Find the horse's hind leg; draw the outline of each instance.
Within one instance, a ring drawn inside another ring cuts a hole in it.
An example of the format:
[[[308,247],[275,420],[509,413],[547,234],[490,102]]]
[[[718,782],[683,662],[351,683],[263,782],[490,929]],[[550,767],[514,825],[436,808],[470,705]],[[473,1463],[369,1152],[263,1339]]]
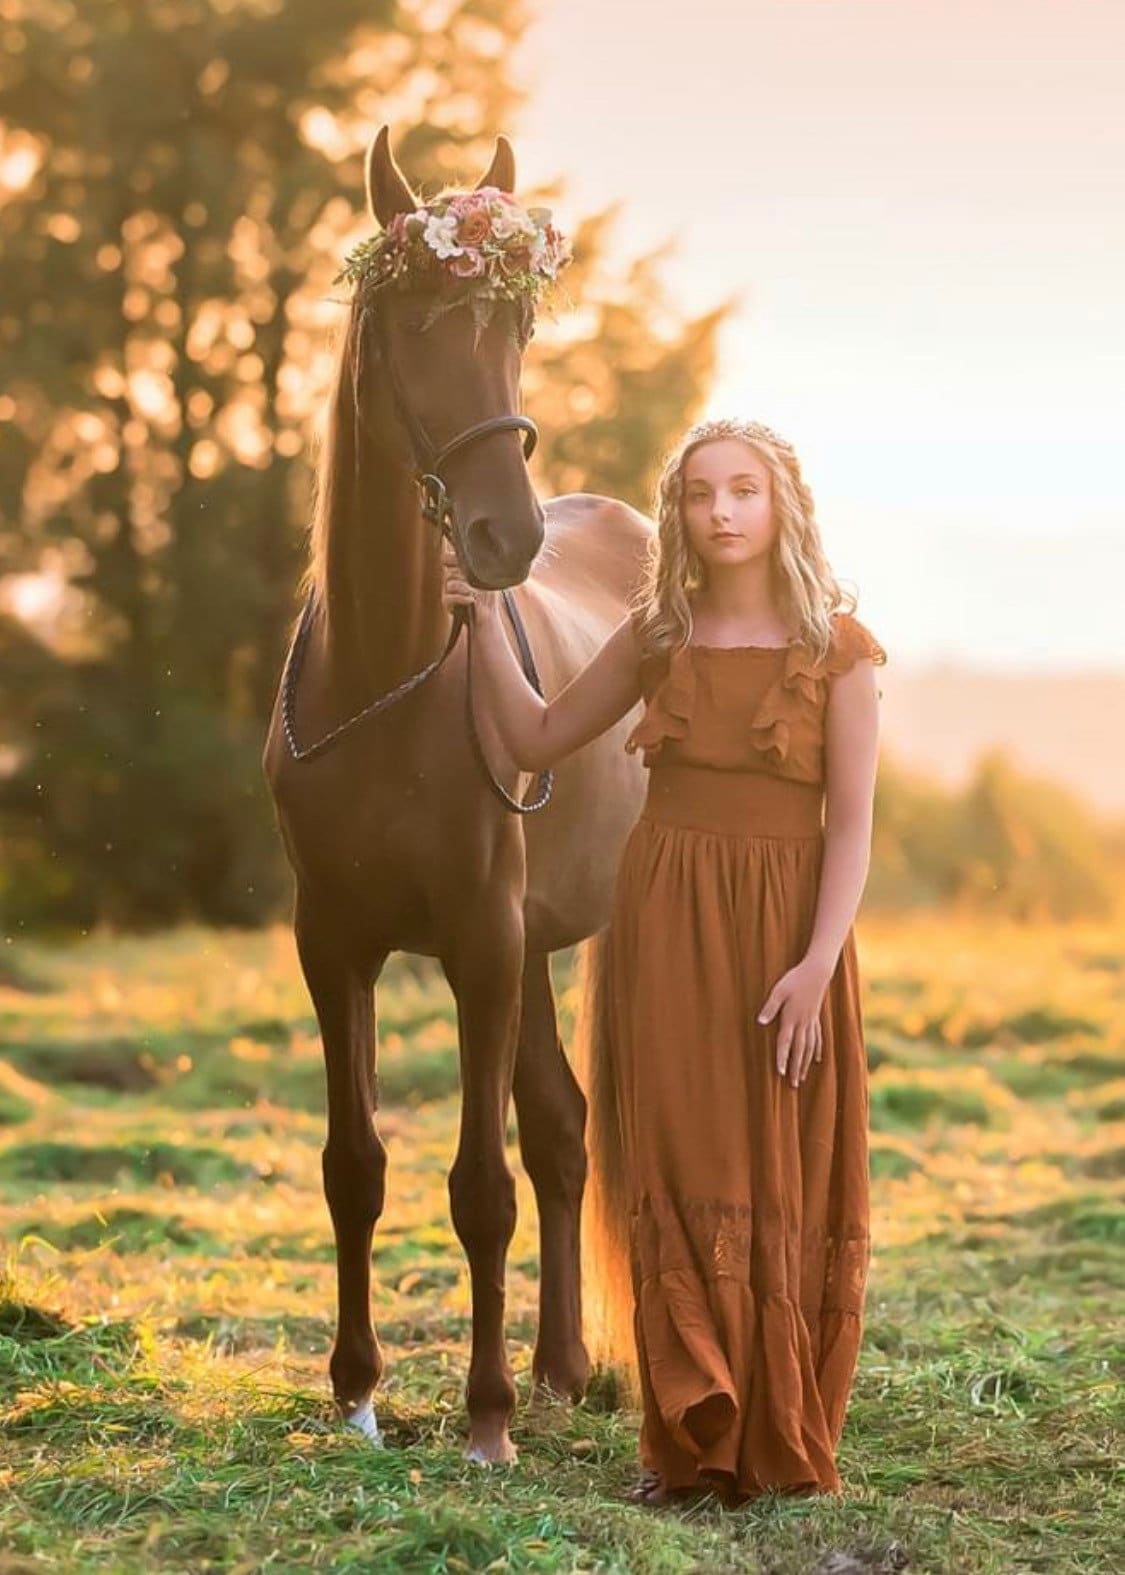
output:
[[[584,1135],[587,1102],[567,1061],[558,1032],[547,955],[539,953],[528,956],[523,977],[523,1003],[514,1082],[521,1155],[536,1192],[540,1232],[540,1284],[538,1333],[532,1368],[534,1385],[544,1385],[560,1395],[578,1400],[585,1391],[589,1370],[588,1355],[582,1339],[580,1273],[580,1211],[586,1175]]]
[[[334,1396],[345,1419],[377,1443],[380,1437],[370,1396],[383,1370],[383,1357],[370,1317],[370,1260],[373,1230],[384,1206],[386,1151],[375,1129],[375,1020],[373,985],[385,961],[385,953],[361,970],[347,955],[347,938],[330,929],[298,901],[295,929],[300,960],[319,1022],[325,1058],[328,1114],[327,1137],[322,1158],[324,1189],[336,1236],[338,1297],[337,1333],[329,1362]]]

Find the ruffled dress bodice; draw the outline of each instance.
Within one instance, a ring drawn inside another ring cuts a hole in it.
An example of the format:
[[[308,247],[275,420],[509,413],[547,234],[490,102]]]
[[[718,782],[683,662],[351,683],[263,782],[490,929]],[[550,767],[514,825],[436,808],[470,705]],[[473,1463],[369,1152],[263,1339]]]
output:
[[[718,770],[762,772],[806,783],[824,783],[824,720],[831,680],[867,657],[877,665],[886,663],[886,651],[861,622],[849,614],[838,613],[832,617],[832,637],[827,654],[820,659],[799,640],[782,647],[747,646],[719,647],[692,644],[670,653],[644,657],[640,670],[645,713],[624,744],[629,753],[642,750],[645,767],[670,764],[703,766]]]

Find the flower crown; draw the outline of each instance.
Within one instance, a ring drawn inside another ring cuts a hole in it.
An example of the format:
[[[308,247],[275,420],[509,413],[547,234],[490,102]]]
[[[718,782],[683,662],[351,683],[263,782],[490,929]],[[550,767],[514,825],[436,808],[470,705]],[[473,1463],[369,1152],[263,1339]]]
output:
[[[463,284],[476,301],[527,300],[534,304],[571,260],[570,243],[553,225],[549,208],[525,208],[497,187],[480,187],[468,193],[441,196],[409,213],[396,214],[386,229],[359,243],[348,255],[334,282],[347,281],[366,293],[392,284],[403,288]]]

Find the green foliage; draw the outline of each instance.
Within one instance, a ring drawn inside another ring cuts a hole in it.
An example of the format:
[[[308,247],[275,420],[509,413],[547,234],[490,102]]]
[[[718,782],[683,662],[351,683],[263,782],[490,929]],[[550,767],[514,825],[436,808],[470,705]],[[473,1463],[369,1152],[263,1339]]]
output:
[[[1016,919],[1103,917],[1114,910],[1122,865],[1115,830],[1100,823],[1089,808],[1060,786],[1023,774],[1003,754],[994,751],[982,756],[964,789],[946,789],[884,756],[880,762],[867,900],[874,905],[908,906],[950,902],[976,911],[1000,913]]]
[[[680,431],[697,417],[716,370],[719,329],[736,302],[728,301],[686,323],[669,297],[658,267],[667,248],[637,260],[620,276],[607,278],[601,263],[617,211],[615,206],[580,223],[573,237],[573,260],[560,281],[559,293],[570,298],[590,321],[590,331],[576,339],[565,313],[540,323],[524,380],[529,402],[545,433],[537,472],[555,493],[589,490],[621,498],[652,515],[656,483],[664,454]]]
[[[30,180],[0,205],[0,347],[14,407],[0,443],[0,574],[52,570],[67,590],[48,645],[0,619],[0,743],[15,754],[17,770],[0,778],[0,915],[23,922],[154,924],[192,914],[242,924],[277,912],[290,883],[257,761],[293,615],[310,499],[309,453],[324,386],[325,300],[346,301],[331,285],[363,212],[363,140],[386,118],[394,123],[396,156],[420,195],[480,178],[499,130],[511,133],[518,96],[507,63],[528,22],[523,0],[448,0],[443,13],[386,0],[285,0],[285,4],[219,4],[212,0],[29,0],[5,12],[0,97],[5,144],[34,159]],[[709,361],[696,324],[681,327],[693,364],[676,364],[673,324],[662,378],[648,370],[642,444],[627,442],[610,465],[611,443],[592,450],[579,482],[638,498],[652,453],[700,402]],[[608,403],[594,376],[604,354],[637,363],[656,285],[617,312],[611,340],[554,352],[549,370],[571,390],[589,383],[593,410]],[[599,262],[587,231],[584,277],[595,289]],[[555,411],[536,411],[548,433]]]

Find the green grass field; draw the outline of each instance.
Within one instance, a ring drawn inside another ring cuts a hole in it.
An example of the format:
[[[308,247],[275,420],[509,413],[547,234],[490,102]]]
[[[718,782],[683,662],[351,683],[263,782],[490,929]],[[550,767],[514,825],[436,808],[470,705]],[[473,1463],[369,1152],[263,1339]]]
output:
[[[336,1427],[326,1381],[334,1301],[333,1245],[319,1177],[324,1107],[319,1043],[288,930],[222,934],[190,928],[143,940],[92,937],[69,945],[0,944],[0,1210],[6,1247],[0,1318],[0,1575],[18,1571],[589,1571],[656,1572],[1042,1571],[1096,1575],[1125,1568],[1125,1507],[1120,1466],[1125,1268],[1125,929],[1021,929],[935,918],[860,922],[872,1093],[873,1254],[864,1346],[840,1456],[842,1499],[766,1498],[740,1510],[647,1511],[623,1498],[635,1474],[636,1415],[616,1408],[604,1374],[581,1407],[527,1403],[536,1291],[535,1205],[511,1134],[521,1213],[509,1260],[508,1336],[521,1399],[512,1430],[521,1458],[511,1471],[481,1471],[462,1460],[469,1309],[465,1263],[450,1223],[446,1183],[458,1121],[456,1040],[451,997],[433,964],[396,957],[380,988],[382,1129],[390,1153],[389,1202],[375,1241],[375,1316],[389,1360],[378,1407],[391,1447],[380,1453]],[[566,1034],[573,1017],[572,956],[554,967]]]

